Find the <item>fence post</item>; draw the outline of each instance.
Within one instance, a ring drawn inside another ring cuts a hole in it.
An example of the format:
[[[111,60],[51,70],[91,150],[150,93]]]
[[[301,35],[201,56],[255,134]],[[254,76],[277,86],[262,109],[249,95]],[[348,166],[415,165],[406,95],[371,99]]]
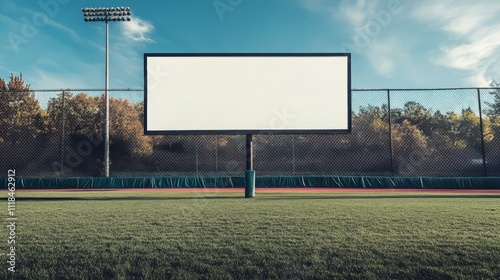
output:
[[[296,170],[295,153],[295,135],[292,135],[292,165],[293,175],[296,175]]]
[[[198,138],[197,139],[195,142],[196,146],[196,175],[199,176],[199,142]],[[194,136],[197,137],[201,137],[202,136]]]
[[[61,132],[61,155],[60,162],[61,164],[64,162],[64,158],[65,138],[65,119],[66,115],[65,110],[65,92],[66,91],[62,90],[61,97],[61,127],[62,125]]]
[[[477,88],[478,106],[480,122],[480,131],[481,139],[482,153],[482,157],[484,176],[486,177],[488,176],[487,169],[486,157],[485,150],[484,134],[483,121],[482,110],[481,97],[481,93],[479,88]]]
[[[389,135],[389,140],[390,158],[391,174],[394,175],[393,153],[392,138],[392,116],[391,109],[390,94],[390,90],[387,90],[388,111],[388,115]]]
[[[215,135],[215,170],[217,174],[218,171],[218,143],[219,145],[218,135]]]

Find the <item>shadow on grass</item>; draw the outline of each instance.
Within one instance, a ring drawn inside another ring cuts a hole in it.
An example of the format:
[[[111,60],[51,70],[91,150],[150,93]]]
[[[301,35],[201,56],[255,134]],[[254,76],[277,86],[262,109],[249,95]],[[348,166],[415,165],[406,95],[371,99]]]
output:
[[[353,195],[279,195],[267,196],[269,195],[259,196],[258,193],[254,199],[248,199],[248,201],[259,200],[353,200],[366,199],[370,200],[379,199],[468,199],[489,198],[500,199],[500,195],[471,194],[465,195],[459,195],[455,194],[451,195],[440,194],[414,195],[361,195],[359,196]],[[229,200],[247,200],[242,193],[242,196],[170,196],[153,197],[149,196],[145,197],[139,196],[129,196],[125,197],[121,196],[117,197],[73,197],[69,196],[61,197],[17,197],[16,200],[21,201],[121,201],[149,201],[147,200],[156,201],[194,200],[207,199],[212,200],[216,199]]]

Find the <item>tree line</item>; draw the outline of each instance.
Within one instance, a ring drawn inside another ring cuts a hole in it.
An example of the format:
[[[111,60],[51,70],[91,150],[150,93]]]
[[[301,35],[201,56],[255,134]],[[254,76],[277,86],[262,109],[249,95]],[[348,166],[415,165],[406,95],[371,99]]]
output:
[[[500,148],[500,89],[492,89],[490,93],[495,101],[486,104],[482,120],[471,108],[465,108],[460,112],[447,112],[433,111],[416,102],[407,102],[403,108],[391,108],[390,117],[387,105],[362,107],[356,112],[352,112],[352,134],[335,136],[335,145],[329,145],[315,137],[305,135],[294,139],[295,149],[306,151],[309,157],[320,157],[325,154],[355,151],[386,151],[390,142],[396,164],[406,160],[405,157],[416,154],[421,157],[437,157],[451,152],[470,151],[481,151],[485,144]],[[25,83],[22,74],[18,76],[11,75],[7,82],[0,77],[0,165],[8,168],[28,166],[38,159],[52,162],[61,161],[71,153],[70,149],[89,139],[94,139],[96,144],[92,147],[80,147],[86,155],[86,162],[78,168],[92,168],[103,156],[104,95],[93,96],[83,93],[62,92],[49,100],[47,109],[43,109],[29,85]],[[148,162],[158,162],[158,157],[153,154],[163,151],[166,157],[170,152],[176,154],[209,151],[217,148],[220,157],[229,157],[235,136],[218,136],[215,144],[208,144],[201,136],[192,141],[185,141],[173,136],[147,136],[143,134],[144,106],[142,102],[135,104],[126,99],[110,98],[110,121],[111,157],[112,161],[126,163],[132,159]],[[280,151],[290,151],[289,141],[279,141],[274,143],[265,137],[256,137],[256,148],[262,152],[272,155]],[[491,87],[500,87],[500,83],[492,82]],[[94,169],[92,174],[97,175],[100,171]]]

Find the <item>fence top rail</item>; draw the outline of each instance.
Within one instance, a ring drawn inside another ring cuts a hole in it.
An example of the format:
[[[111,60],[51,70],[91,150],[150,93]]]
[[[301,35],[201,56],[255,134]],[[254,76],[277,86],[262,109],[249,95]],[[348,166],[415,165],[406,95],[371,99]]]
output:
[[[42,92],[77,92],[75,91],[82,92],[103,92],[107,90],[103,89],[29,89],[27,90],[7,90],[7,92],[17,92],[15,91],[24,92],[33,92],[37,93]],[[142,89],[137,89],[127,88],[125,89],[109,89],[106,91],[111,92],[115,92],[122,91],[120,92],[127,91],[145,91]]]
[[[367,91],[386,91],[384,92],[391,91],[440,91],[461,90],[500,90],[500,87],[456,87],[454,88],[395,88],[391,89],[387,88],[385,89],[381,88],[377,89],[352,89],[352,91],[360,91],[358,92]]]
[[[391,89],[387,88],[361,89],[352,89],[352,91],[361,92],[369,92],[371,91],[375,92],[385,91],[383,92],[392,91],[439,91],[462,90],[500,90],[500,87],[457,87],[453,88],[395,88]],[[24,92],[33,92],[37,93],[44,92],[79,92],[103,92],[107,90],[103,89],[29,89],[27,90],[7,90],[7,92],[17,92],[15,91]],[[138,91],[142,92],[145,90],[143,89],[123,88],[121,89],[108,89],[107,92],[123,92],[132,91],[136,92]]]

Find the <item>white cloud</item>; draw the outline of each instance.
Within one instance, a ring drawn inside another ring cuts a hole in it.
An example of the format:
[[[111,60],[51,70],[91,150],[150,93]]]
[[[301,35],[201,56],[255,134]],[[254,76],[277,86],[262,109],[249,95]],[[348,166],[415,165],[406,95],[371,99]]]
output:
[[[49,20],[48,25],[49,25],[62,31],[66,33],[76,42],[83,45],[89,45],[94,46],[92,47],[102,50],[103,52],[105,48],[101,45],[103,44],[98,44],[91,40],[89,40],[79,35],[77,32],[65,25],[57,22],[53,20]]]
[[[496,50],[500,47],[500,25],[497,25],[494,30],[491,30],[492,33],[481,36],[475,36],[473,35],[467,38],[467,42],[457,45],[445,46],[441,47],[442,54],[444,57],[438,61],[440,64],[451,67],[464,70],[469,70],[483,66],[491,59],[495,59]]]
[[[402,42],[397,37],[393,36],[389,36],[382,39],[374,40],[366,51],[365,54],[368,58],[372,64],[378,75],[386,77],[391,77],[394,72],[396,71],[398,63],[402,63],[407,60],[408,52]]]
[[[143,83],[143,62],[142,53],[137,51],[137,48],[125,40],[119,40],[112,45],[110,52],[110,87],[115,88],[131,88],[141,87]]]
[[[47,59],[39,59],[23,75],[25,79],[30,81],[32,89],[100,89],[104,88],[104,65],[96,65],[76,60],[73,61],[70,70],[62,65]],[[83,76],[82,73],[86,73]]]
[[[424,0],[393,0],[389,1],[369,0],[343,0],[339,1],[307,0],[297,0],[308,10],[319,13],[329,12],[332,16],[332,29],[335,34],[348,34],[339,45],[339,50],[351,52],[358,57],[364,57],[373,67],[377,79],[394,78],[391,82],[405,80],[414,84],[436,83],[442,86],[488,86],[492,79],[500,80],[500,40],[500,22],[498,18],[500,11],[500,0],[442,0],[438,1]],[[399,11],[391,15],[383,24],[375,16],[389,11],[392,4]],[[380,29],[375,26],[378,21]]]
[[[5,25],[2,27],[8,26],[6,27],[11,27],[12,25],[17,24],[17,22],[6,16],[2,14],[0,14],[0,22],[1,22]]]
[[[351,1],[347,1],[343,0],[341,3],[336,16],[340,18],[351,26],[355,30],[359,30],[365,27],[370,17],[371,12],[376,12],[376,7],[377,1],[370,1],[370,2],[363,0]]]
[[[500,49],[500,24],[498,20],[498,14],[500,14],[500,1],[494,0],[460,1],[442,0],[438,2],[429,2],[423,3],[417,8],[413,14],[414,18],[422,22],[427,23],[429,27],[444,32],[449,35],[447,40],[442,43],[439,47],[440,53],[436,56],[430,59],[435,63],[450,68],[468,71],[470,75],[468,81],[473,86],[488,86],[492,79],[500,78],[500,58],[497,54]]]
[[[143,20],[138,17],[132,17],[131,21],[124,22],[121,26],[122,26],[122,31],[125,37],[133,41],[138,42],[154,42],[148,35],[154,30],[154,26],[150,22]]]
[[[469,81],[473,83],[475,85],[487,87],[491,84],[492,80],[488,80],[486,73],[483,71],[473,74],[469,79]]]
[[[449,32],[454,33],[454,35],[465,35],[483,26],[489,21],[496,18],[498,13],[500,10],[500,3],[496,0],[459,1],[443,0],[439,1],[426,1],[417,6],[413,13],[413,17],[427,23],[431,26],[437,27]]]
[[[130,22],[122,22],[120,25],[122,36],[119,37],[110,44],[110,87],[115,88],[120,88],[141,87],[143,83],[143,60],[142,55],[144,52],[140,50],[143,47],[144,43],[153,43],[154,41],[149,37],[150,33],[154,30],[154,26],[150,23],[135,16],[134,16]]]
[[[77,75],[61,75],[61,73],[55,73],[38,68],[33,68],[34,73],[30,74],[29,80],[32,81],[31,88],[36,89],[58,89],[81,88],[85,88],[89,85],[84,81]]]
[[[388,76],[394,72],[395,66],[394,62],[390,58],[386,57],[382,58],[380,58],[376,65],[377,73],[384,76]]]
[[[337,18],[346,23],[352,34],[350,40],[351,42],[346,44],[356,47],[355,52],[364,56],[368,59],[379,76],[390,77],[396,71],[397,65],[396,61],[401,54],[405,52],[405,46],[397,39],[397,35],[388,31],[394,30],[394,26],[390,27],[394,20],[401,11],[399,7],[398,14],[393,14],[381,1],[368,1],[364,0],[350,1],[345,0],[341,2],[340,7],[336,15]]]

